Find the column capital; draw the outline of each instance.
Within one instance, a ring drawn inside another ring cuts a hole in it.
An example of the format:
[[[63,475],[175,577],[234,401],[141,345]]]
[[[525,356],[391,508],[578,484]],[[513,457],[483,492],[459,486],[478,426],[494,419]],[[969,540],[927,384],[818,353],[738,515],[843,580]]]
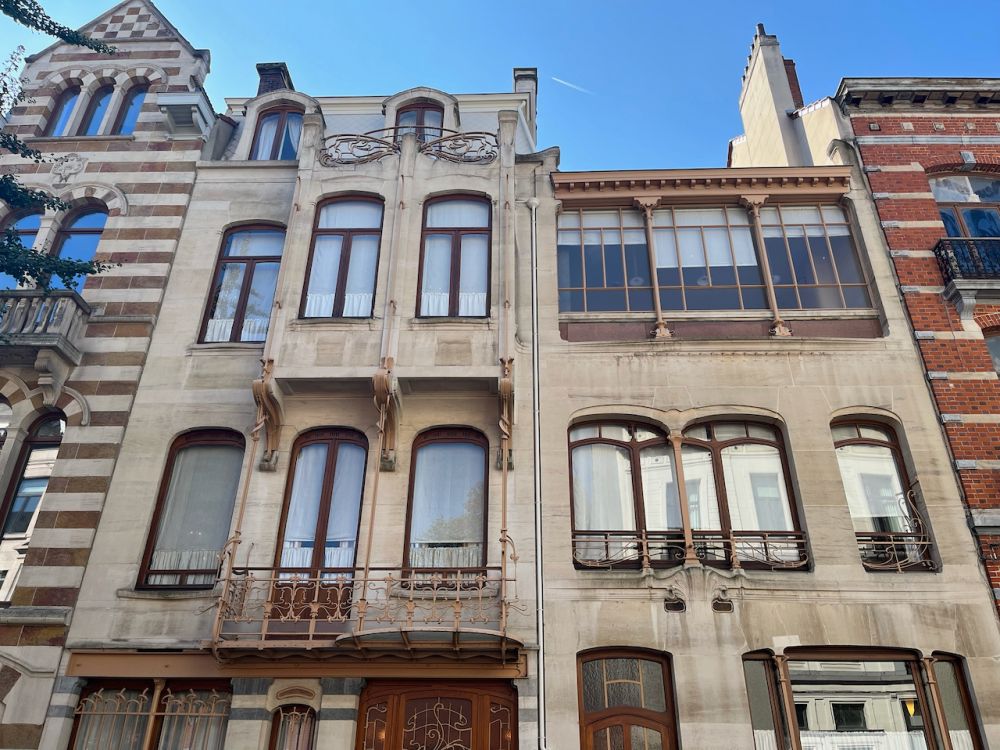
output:
[[[760,209],[769,198],[769,194],[756,193],[740,195],[740,205],[752,212],[755,216],[759,215]]]
[[[660,198],[656,196],[640,196],[633,199],[635,207],[649,214],[660,205]]]

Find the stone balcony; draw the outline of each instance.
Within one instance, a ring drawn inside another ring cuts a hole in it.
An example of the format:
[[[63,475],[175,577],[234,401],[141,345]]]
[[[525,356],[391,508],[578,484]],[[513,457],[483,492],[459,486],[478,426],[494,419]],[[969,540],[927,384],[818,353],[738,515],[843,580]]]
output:
[[[79,365],[82,355],[79,344],[91,310],[81,297],[73,290],[0,290],[0,357],[5,365],[23,365],[47,371],[52,367],[39,365],[55,355],[67,366]]]

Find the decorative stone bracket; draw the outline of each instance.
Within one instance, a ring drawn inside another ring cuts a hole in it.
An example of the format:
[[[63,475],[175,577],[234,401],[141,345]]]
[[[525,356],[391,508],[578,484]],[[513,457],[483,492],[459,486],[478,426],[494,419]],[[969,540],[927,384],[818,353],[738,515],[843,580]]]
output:
[[[263,430],[264,436],[264,451],[259,464],[260,471],[272,471],[276,470],[279,437],[283,418],[281,407],[273,388],[273,359],[262,360],[262,370],[260,378],[252,382],[252,392],[257,408],[257,419],[254,431]]]
[[[379,429],[382,435],[380,461],[380,471],[394,471],[396,467],[396,454],[401,407],[397,385],[392,373],[393,360],[387,357],[374,375],[372,380],[373,386],[375,407],[379,412]]]

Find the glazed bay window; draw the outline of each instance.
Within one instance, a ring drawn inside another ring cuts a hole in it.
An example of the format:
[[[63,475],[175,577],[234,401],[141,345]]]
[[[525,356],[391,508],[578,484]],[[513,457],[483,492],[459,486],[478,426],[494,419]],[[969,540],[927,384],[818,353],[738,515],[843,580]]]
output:
[[[201,337],[202,342],[262,342],[266,338],[284,241],[284,230],[276,227],[254,227],[229,231],[225,237],[212,288],[209,306]]]
[[[420,271],[418,312],[421,317],[487,317],[489,310],[490,249],[492,207],[489,199],[469,197],[434,198],[426,204],[425,211]]]
[[[305,318],[368,318],[372,313],[383,210],[382,202],[377,200],[352,198],[335,200],[321,206],[318,213],[301,315]]]
[[[774,426],[736,421],[705,423],[688,428],[679,439],[670,439],[660,431],[638,423],[599,423],[579,424],[570,430],[574,560],[583,567],[661,566],[700,560],[703,564],[769,568],[801,567],[806,564],[805,545],[790,496],[781,440]]]

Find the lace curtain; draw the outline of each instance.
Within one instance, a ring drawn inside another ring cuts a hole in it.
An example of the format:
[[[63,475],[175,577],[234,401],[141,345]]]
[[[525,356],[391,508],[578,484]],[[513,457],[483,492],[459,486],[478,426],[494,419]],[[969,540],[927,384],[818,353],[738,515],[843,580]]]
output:
[[[268,160],[270,159],[281,115],[277,112],[264,116],[260,121],[255,147],[251,156],[251,160]]]

